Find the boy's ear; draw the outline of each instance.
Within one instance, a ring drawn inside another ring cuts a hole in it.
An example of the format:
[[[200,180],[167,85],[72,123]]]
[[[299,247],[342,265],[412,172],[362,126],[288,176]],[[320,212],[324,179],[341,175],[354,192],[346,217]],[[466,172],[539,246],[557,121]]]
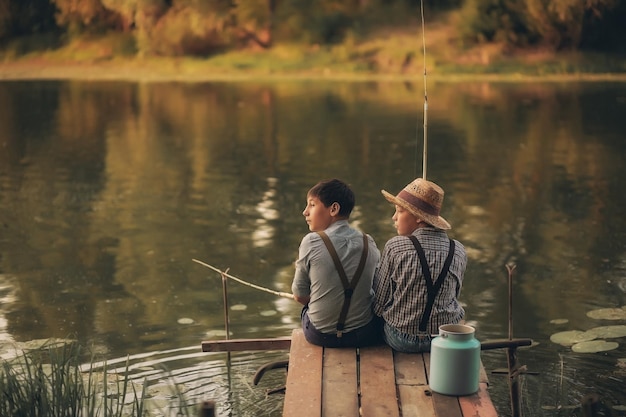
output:
[[[331,215],[338,215],[340,210],[340,206],[337,202],[333,202],[335,203],[332,203],[330,209],[331,207]]]

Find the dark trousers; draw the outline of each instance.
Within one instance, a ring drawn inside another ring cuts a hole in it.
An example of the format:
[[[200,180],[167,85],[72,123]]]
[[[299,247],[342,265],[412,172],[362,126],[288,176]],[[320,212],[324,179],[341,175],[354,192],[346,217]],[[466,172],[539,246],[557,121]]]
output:
[[[336,332],[330,333],[323,333],[316,329],[310,320],[307,313],[308,308],[306,305],[302,310],[301,317],[302,327],[304,335],[307,341],[312,344],[325,347],[337,348],[342,347],[363,347],[383,344],[382,329],[383,322],[382,319],[374,315],[371,321],[364,326],[342,334],[342,337],[337,337]]]

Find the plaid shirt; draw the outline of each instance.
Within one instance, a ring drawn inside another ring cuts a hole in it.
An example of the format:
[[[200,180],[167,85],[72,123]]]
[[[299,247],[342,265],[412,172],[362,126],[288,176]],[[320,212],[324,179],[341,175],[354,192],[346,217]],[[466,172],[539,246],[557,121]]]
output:
[[[427,302],[427,288],[417,252],[410,239],[405,236],[395,236],[386,243],[374,279],[373,287],[375,292],[374,311],[376,315],[383,317],[386,323],[403,333],[410,335],[418,335],[420,322]],[[449,271],[435,299],[427,330],[432,335],[439,334],[439,326],[446,324],[460,323],[465,313],[458,300],[467,263],[467,256],[463,245],[455,239],[455,254]],[[431,227],[417,228],[413,233],[418,239],[424,250],[429,264],[432,280],[436,280],[442,269],[449,250],[449,240],[444,230]]]

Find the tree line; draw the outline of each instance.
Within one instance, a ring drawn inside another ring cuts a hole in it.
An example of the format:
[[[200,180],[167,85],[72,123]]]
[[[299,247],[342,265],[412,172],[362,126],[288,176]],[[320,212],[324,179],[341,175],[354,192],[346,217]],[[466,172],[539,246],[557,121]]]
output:
[[[447,12],[457,12],[455,27],[461,47],[497,41],[512,48],[543,48],[554,51],[579,50],[626,52],[626,0],[286,0],[0,0],[0,46],[21,38],[34,38],[40,47],[85,36],[115,33],[123,34],[130,40],[128,49],[131,54],[174,56],[206,56],[243,47],[269,48],[281,42],[327,45],[370,35],[378,28],[414,23],[419,20],[422,6],[429,17]]]

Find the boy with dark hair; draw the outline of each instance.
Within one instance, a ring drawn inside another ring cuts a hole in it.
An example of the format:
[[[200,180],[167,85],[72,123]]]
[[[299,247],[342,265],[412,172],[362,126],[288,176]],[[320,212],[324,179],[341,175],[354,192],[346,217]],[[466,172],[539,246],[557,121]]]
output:
[[[319,182],[307,192],[307,202],[303,214],[311,232],[301,240],[292,288],[294,299],[304,305],[301,316],[303,331],[306,339],[313,344],[328,347],[359,347],[382,343],[380,320],[373,315],[372,306],[373,293],[372,284],[375,269],[380,257],[380,253],[371,237],[358,231],[350,226],[348,220],[355,203],[354,193],[346,183],[337,179]]]

